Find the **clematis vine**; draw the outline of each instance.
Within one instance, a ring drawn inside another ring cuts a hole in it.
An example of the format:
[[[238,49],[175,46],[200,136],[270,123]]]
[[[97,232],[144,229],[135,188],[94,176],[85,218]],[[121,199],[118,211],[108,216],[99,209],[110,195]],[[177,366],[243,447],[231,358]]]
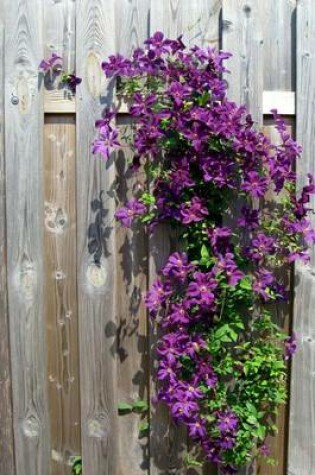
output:
[[[158,402],[167,405],[175,422],[185,426],[193,443],[198,446],[204,458],[219,465],[222,473],[234,474],[256,456],[271,457],[265,439],[274,433],[274,416],[287,397],[287,364],[297,347],[296,337],[286,335],[273,320],[273,309],[288,296],[285,284],[279,277],[292,261],[308,262],[308,245],[315,242],[315,234],[309,215],[315,184],[310,174],[301,190],[296,185],[295,164],[301,154],[301,148],[290,136],[283,120],[272,110],[280,141],[275,145],[257,127],[244,106],[239,106],[228,99],[226,82],[221,75],[228,72],[224,64],[231,54],[208,47],[186,48],[181,38],[174,40],[166,39],[162,32],[156,32],[141,48],[137,48],[129,59],[117,54],[102,62],[102,68],[107,78],[119,78],[120,94],[126,97],[133,124],[128,143],[135,155],[129,167],[132,174],[144,168],[150,181],[150,192],[142,189],[116,213],[116,218],[128,228],[137,220],[152,234],[160,223],[167,223],[178,230],[180,247],[169,256],[144,300],[153,324],[160,329],[156,351],[158,366],[156,375],[159,382]],[[107,160],[120,145],[119,132],[114,125],[114,111],[108,109],[96,124],[98,135],[93,144],[92,151]],[[243,206],[236,216],[235,204],[241,197]],[[272,194],[278,198],[272,202],[269,198]]]
[[[64,71],[64,67],[63,58],[57,54],[58,53],[53,52],[50,57],[41,61],[39,65],[39,70],[46,75],[49,74],[57,76],[61,75],[60,84],[67,86],[72,93],[76,93],[76,87],[82,82],[82,78],[78,77],[74,74]]]

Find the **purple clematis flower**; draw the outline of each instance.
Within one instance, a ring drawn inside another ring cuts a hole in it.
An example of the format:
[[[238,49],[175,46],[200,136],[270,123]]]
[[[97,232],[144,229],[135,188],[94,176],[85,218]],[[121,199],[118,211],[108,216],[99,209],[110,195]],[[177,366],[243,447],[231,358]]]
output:
[[[197,419],[187,423],[188,429],[188,433],[191,438],[196,440],[205,438],[207,433],[205,423],[202,419],[198,418]]]
[[[246,174],[244,178],[244,182],[240,185],[242,190],[247,192],[254,198],[260,198],[264,196],[268,188],[268,179],[259,175],[256,171],[251,171]]]
[[[214,290],[217,288],[217,283],[213,276],[211,272],[207,273],[195,272],[193,276],[194,280],[189,283],[187,291],[187,297],[191,298],[194,303],[211,307],[214,302],[215,298]]]
[[[164,34],[162,32],[158,31],[153,34],[153,36],[148,39],[144,42],[155,54],[159,55],[163,53],[167,53],[169,52],[172,45],[172,41],[164,38]]]
[[[199,197],[195,196],[189,203],[181,205],[180,214],[182,223],[187,224],[200,221],[209,214],[207,209],[204,205],[202,201]]]
[[[179,302],[171,304],[168,312],[164,317],[162,321],[162,326],[164,327],[168,327],[172,325],[185,325],[189,324],[191,320],[190,321],[189,315],[187,309],[187,305],[185,305],[185,301],[181,301],[183,302]]]
[[[174,102],[178,107],[182,106],[182,105],[185,100],[185,98],[189,97],[191,93],[191,88],[186,85],[184,85],[179,82],[173,81],[175,82],[172,82],[168,90],[167,91],[174,101]]]
[[[219,412],[218,417],[218,427],[222,434],[223,433],[229,432],[234,433],[238,426],[239,420],[238,418],[234,412],[230,410],[225,410],[227,411],[223,411]]]
[[[175,419],[190,418],[195,414],[196,414],[199,408],[198,404],[196,402],[189,400],[181,400],[176,402],[172,405],[171,410],[172,415]]]
[[[120,142],[118,140],[118,130],[112,130],[108,127],[102,126],[100,130],[100,137],[93,142],[92,147],[92,154],[96,154],[100,153],[105,159],[108,159],[113,149],[120,146]]]
[[[52,71],[58,74],[62,71],[63,64],[63,60],[61,56],[57,55],[56,53],[52,53],[50,58],[46,59],[48,60],[43,59],[39,65],[39,69],[46,73],[49,71]]]
[[[179,253],[177,252],[170,255],[168,260],[162,271],[163,275],[169,277],[173,277],[181,281],[185,280],[189,272],[191,272],[195,267],[188,262],[188,258],[186,253]]]
[[[261,268],[260,270],[255,273],[252,287],[254,292],[258,294],[265,301],[269,300],[271,296],[270,293],[270,289],[272,285],[274,282],[274,275],[269,271],[267,269]]]
[[[145,298],[145,302],[146,306],[149,310],[151,315],[155,316],[159,309],[161,305],[163,305],[168,297],[172,294],[171,289],[168,283],[162,283],[158,278],[153,284],[151,288],[147,293]]]
[[[72,92],[75,93],[76,89],[77,86],[82,83],[82,78],[78,77],[74,74],[64,74],[62,79],[62,83],[67,85]]]
[[[223,273],[227,276],[228,280],[228,285],[233,287],[244,277],[244,273],[239,270],[233,258],[234,257],[232,253],[227,253],[223,258],[222,254],[218,259],[214,267],[214,272],[217,274]]]
[[[297,341],[295,333],[292,333],[292,335],[286,339],[284,343],[285,351],[285,360],[288,361],[296,351],[297,349]]]
[[[263,261],[268,254],[273,254],[275,251],[276,239],[261,232],[257,234],[255,238],[251,242],[251,248],[249,253],[252,258],[257,261]]]
[[[120,209],[115,213],[115,217],[119,220],[121,221],[122,225],[126,227],[130,227],[134,218],[142,215],[147,211],[146,206],[142,203],[135,199],[130,199],[126,204],[126,206]]]

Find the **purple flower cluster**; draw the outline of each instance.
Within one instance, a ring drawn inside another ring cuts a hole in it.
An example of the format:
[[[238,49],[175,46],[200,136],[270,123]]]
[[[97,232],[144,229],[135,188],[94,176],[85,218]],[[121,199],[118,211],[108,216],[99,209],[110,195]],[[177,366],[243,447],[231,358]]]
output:
[[[77,86],[82,82],[82,78],[78,77],[74,74],[64,72],[63,69],[63,58],[55,53],[52,53],[48,59],[44,59],[40,62],[39,66],[39,70],[45,74],[50,73],[56,74],[54,75],[59,75],[63,73],[60,83],[66,85],[74,94]]]
[[[39,69],[45,73],[49,72],[50,71],[60,74],[62,70],[63,66],[63,61],[62,57],[61,57],[55,53],[52,53],[50,57],[48,59],[44,59],[40,62],[39,67]]]
[[[244,410],[237,402],[242,391],[248,396],[253,379],[247,378],[250,368],[243,369],[254,356],[255,344],[249,323],[248,313],[256,306],[260,309],[269,302],[284,298],[285,291],[274,270],[297,259],[308,261],[308,243],[315,243],[315,233],[308,217],[310,198],[315,192],[314,178],[309,174],[309,183],[296,195],[295,163],[301,153],[301,147],[291,138],[283,121],[274,110],[275,125],[280,135],[280,145],[273,145],[269,138],[255,128],[251,117],[246,110],[228,99],[222,73],[227,72],[223,63],[231,54],[197,46],[186,49],[181,37],[176,40],[166,39],[162,32],[156,32],[141,48],[137,48],[129,59],[117,53],[101,64],[106,77],[119,77],[122,90],[131,104],[129,110],[134,122],[131,145],[134,155],[131,170],[136,171],[145,166],[151,179],[151,193],[129,201],[115,215],[125,227],[130,227],[135,218],[144,221],[151,233],[158,223],[167,222],[180,230],[185,251],[172,253],[144,299],[155,325],[161,326],[162,333],[157,346],[158,362],[157,377],[160,383],[158,400],[167,404],[175,421],[186,426],[190,437],[203,448],[206,458],[221,465],[226,474],[236,473],[241,461],[233,453],[240,453],[243,441],[239,435],[248,424]],[[118,130],[113,127],[114,111],[106,110],[102,119],[95,123],[99,133],[93,144],[93,152],[108,159],[112,150],[120,146]],[[265,339],[266,347],[280,353],[281,364],[292,355],[296,347],[294,336],[277,342],[271,334],[273,326],[262,326],[259,344]],[[279,211],[273,211],[265,198],[272,193],[279,196]],[[264,438],[250,435],[253,448],[265,450]],[[244,204],[238,217],[233,216],[234,203],[240,196]],[[231,227],[222,224],[225,215],[234,221]],[[246,462],[251,455],[247,445],[241,463]],[[263,407],[267,405],[269,394],[263,397]],[[271,413],[275,410],[275,403],[269,400]],[[259,414],[263,408],[254,400]],[[221,358],[228,363],[222,369]],[[262,322],[267,312],[260,312]],[[249,353],[242,359],[242,353],[245,349]],[[281,384],[275,378],[271,384]],[[260,380],[255,372],[255,381]]]

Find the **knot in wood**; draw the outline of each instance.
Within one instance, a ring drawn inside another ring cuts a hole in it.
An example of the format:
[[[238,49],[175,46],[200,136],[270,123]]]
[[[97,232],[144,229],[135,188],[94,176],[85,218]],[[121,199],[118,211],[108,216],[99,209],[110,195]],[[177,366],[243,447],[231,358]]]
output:
[[[31,416],[26,417],[22,423],[22,429],[25,436],[32,439],[35,438],[39,438],[40,426],[38,419],[33,415],[29,415]]]

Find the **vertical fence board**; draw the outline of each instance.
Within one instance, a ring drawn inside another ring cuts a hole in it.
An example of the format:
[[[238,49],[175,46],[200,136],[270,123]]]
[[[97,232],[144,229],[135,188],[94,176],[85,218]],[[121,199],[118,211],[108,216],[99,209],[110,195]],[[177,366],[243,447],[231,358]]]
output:
[[[131,230],[126,230],[119,225],[116,234],[117,270],[117,290],[118,294],[116,311],[118,319],[115,331],[117,340],[118,372],[118,402],[134,402],[138,400],[148,400],[148,351],[146,313],[143,298],[147,288],[147,238],[142,229],[135,227]],[[147,431],[143,433],[139,433],[139,429],[147,420],[147,416],[133,413],[119,416],[118,436],[119,442],[119,473],[124,474],[137,475],[141,473],[148,473],[148,458],[149,452]],[[136,47],[140,46],[148,36],[148,24],[150,0],[118,0],[115,5],[116,50],[122,54],[129,56]],[[122,206],[131,193],[139,187],[146,186],[144,172],[141,171],[133,178],[128,167],[132,157],[132,151],[125,147],[117,154],[115,159],[117,170],[116,196],[119,202],[117,206]],[[131,118],[120,114],[117,119],[117,125],[123,133],[130,133]]]
[[[0,458],[1,462],[0,471],[1,475],[14,475],[14,448],[12,418],[11,370],[10,365],[9,329],[7,299],[7,267],[6,262],[7,258],[6,239],[6,216],[5,212],[6,200],[5,173],[5,161],[4,140],[5,126],[4,103],[4,27],[2,19],[0,19],[0,220],[1,224],[0,231],[0,359],[1,363],[0,368],[0,419],[1,423],[0,430]],[[2,1],[0,1],[0,7],[3,11],[4,6]]]
[[[74,73],[75,67],[75,2],[72,0],[43,0],[44,10],[44,50],[45,58],[47,58],[54,52],[63,58],[63,67],[66,72]],[[58,87],[60,82],[60,76],[47,74],[44,81],[45,85],[44,94],[45,110],[50,111],[60,108],[62,103],[65,107],[74,106],[75,97],[67,88],[62,87]]]
[[[196,44],[206,46],[218,46],[219,42],[219,17],[222,4],[222,0],[194,0],[193,2],[189,0],[163,0],[159,1],[151,1],[150,26],[150,35],[158,30],[162,31],[168,38],[176,38],[183,33],[183,40],[187,46],[192,46]]]
[[[261,12],[264,37],[264,64],[268,66],[264,68],[263,74],[264,76],[264,90],[295,90],[295,75],[296,35],[296,0],[264,0],[263,7]]]
[[[44,135],[45,177],[45,291],[46,317],[48,392],[51,434],[51,475],[63,475],[70,474],[70,456],[80,454],[80,418],[77,309],[76,280],[76,230],[75,221],[76,217],[75,182],[75,117],[63,116],[47,116],[45,120]]]
[[[6,1],[6,58],[5,62],[6,78],[5,85],[6,105],[5,109],[7,126],[5,131],[6,145],[6,156],[10,158],[6,167],[7,201],[6,199],[8,256],[8,285],[14,417],[15,454],[17,475],[49,475],[49,429],[48,425],[45,365],[45,339],[43,309],[43,208],[42,179],[42,140],[43,122],[41,94],[38,93],[38,65],[42,57],[42,6],[40,1],[20,0],[16,2]]]
[[[112,92],[100,68],[100,62],[115,51],[114,9],[113,2],[106,0],[79,0],[76,4],[77,25],[76,43],[77,47],[76,72],[83,80],[77,96],[77,200],[78,290],[80,348],[81,414],[83,472],[92,475],[113,475],[118,472],[117,407],[117,356],[112,354],[112,347],[116,345],[115,336],[107,331],[109,325],[116,325],[115,290],[116,273],[114,212],[115,204],[112,195],[115,172],[112,160],[107,163],[91,154],[91,142],[95,136],[94,121],[100,117],[102,108],[111,102]],[[102,251],[99,263],[95,263],[93,249],[101,246]]]
[[[75,189],[75,139],[74,116],[46,116],[45,132],[45,277],[46,287],[45,300],[47,304],[46,316],[47,334],[47,352],[48,392],[51,427],[51,473],[70,473],[69,457],[80,452],[80,421],[78,343],[76,288],[76,237],[75,208],[76,204]],[[64,70],[72,73],[75,69],[75,2],[68,0],[55,1],[44,0],[44,54],[46,59],[53,51],[62,57]],[[60,112],[74,105],[74,96],[65,88],[59,87],[60,77],[47,74],[43,80],[44,92],[44,110]],[[62,275],[61,279],[55,278]],[[60,219],[64,224],[60,225]]]
[[[117,300],[117,328],[113,327],[117,343],[116,351],[118,358],[118,402],[125,402],[132,403],[138,400],[148,400],[148,347],[146,333],[146,310],[142,300],[147,288],[147,239],[142,228],[134,226],[132,230],[127,230],[119,225],[116,232],[117,258],[117,290],[119,294]],[[140,426],[148,421],[147,414],[141,415],[133,413],[119,416],[118,436],[119,442],[119,473],[124,474],[137,475],[141,473],[148,473],[148,442],[147,431],[141,434],[139,430]],[[118,175],[116,190],[120,206],[130,197],[131,191],[136,189],[140,186],[146,186],[143,172],[132,178],[128,166],[131,156],[130,150],[126,148],[123,152],[119,152],[115,158]],[[116,125],[123,131],[129,128],[130,119],[119,117]]]
[[[315,381],[315,326],[314,321],[315,287],[314,273],[315,261],[314,246],[311,250],[311,262],[307,267],[297,263],[295,271],[295,300],[293,325],[299,339],[299,349],[293,360],[292,367],[290,417],[288,474],[293,475],[306,475],[314,472],[315,460],[314,444],[315,430],[314,407]],[[315,16],[314,3],[310,0],[299,0],[297,7],[297,124],[297,139],[303,148],[303,154],[301,160],[297,162],[298,190],[305,184],[305,175],[309,172],[314,174],[315,170],[314,151],[315,124],[314,113],[315,89]],[[314,197],[310,205],[314,209],[315,202]],[[313,215],[312,220],[314,226],[315,222]]]
[[[223,49],[233,53],[227,64],[232,76],[225,77],[229,81],[228,97],[239,104],[245,104],[249,109],[258,126],[262,125],[262,104],[263,82],[263,40],[261,20],[261,8],[259,3],[254,0],[223,0],[223,19],[222,26],[223,30],[222,34]]]

